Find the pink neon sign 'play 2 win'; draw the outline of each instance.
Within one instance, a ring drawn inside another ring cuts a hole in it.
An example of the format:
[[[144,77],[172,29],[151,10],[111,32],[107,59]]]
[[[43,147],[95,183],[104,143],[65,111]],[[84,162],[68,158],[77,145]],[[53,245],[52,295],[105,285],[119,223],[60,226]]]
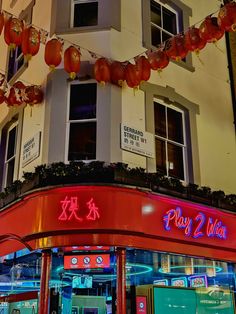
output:
[[[221,221],[216,218],[208,217],[202,212],[198,212],[194,217],[186,216],[182,216],[182,210],[179,206],[174,209],[169,209],[163,217],[164,227],[166,231],[171,231],[171,227],[176,227],[183,230],[186,236],[196,238],[203,237],[205,236],[209,238],[216,238],[224,240],[228,239],[227,238],[227,227],[223,225],[222,221]]]

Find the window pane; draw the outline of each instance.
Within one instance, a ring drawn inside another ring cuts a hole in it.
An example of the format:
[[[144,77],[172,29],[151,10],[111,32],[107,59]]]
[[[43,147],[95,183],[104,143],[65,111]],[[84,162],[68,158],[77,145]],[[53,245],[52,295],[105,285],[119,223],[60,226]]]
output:
[[[12,157],[14,156],[15,152],[15,148],[16,132],[16,127],[15,127],[9,131],[8,142],[7,156],[7,160],[8,160]]]
[[[183,148],[179,146],[177,146],[169,143],[167,144],[168,150],[168,160],[169,176],[176,177],[182,180],[184,180],[184,174],[183,155]]]
[[[152,0],[151,3],[151,22],[157,24],[155,25],[161,26],[161,9],[160,5],[156,2]]]
[[[155,102],[154,103],[154,107],[155,125],[155,135],[158,135],[166,138],[166,125],[165,110],[165,106],[162,105]]]
[[[153,25],[151,27],[151,43],[152,45],[158,47],[156,46],[160,45],[161,41],[161,33],[160,29]]]
[[[156,166],[157,170],[159,170],[163,171],[164,174],[168,174],[166,172],[166,154],[165,141],[163,141],[159,139],[156,138],[155,140],[156,150]]]
[[[22,57],[23,55],[22,50],[20,46],[17,46],[16,49],[16,55],[17,59],[22,53]]]
[[[172,36],[167,33],[163,31],[162,32],[162,42],[164,43],[165,42],[172,37],[174,36]]]
[[[8,81],[12,78],[15,73],[15,67],[16,53],[16,49],[12,51],[11,52],[9,55],[8,68],[7,79]]]
[[[164,29],[173,34],[175,34],[177,33],[176,20],[177,22],[176,14],[170,11],[164,7],[163,8],[163,29]]]
[[[183,143],[183,128],[182,117],[182,113],[177,111],[170,108],[167,108],[168,127],[168,139],[169,139],[176,142],[184,144]]]
[[[8,66],[8,71],[7,80],[9,81],[16,73],[24,64],[25,63],[24,59],[24,55],[23,54],[20,46],[16,47],[13,51],[11,51],[9,55]]]
[[[96,104],[97,84],[95,83],[91,84],[83,84],[71,85],[70,104],[70,112],[69,119],[72,120],[89,119],[96,118]]]
[[[90,26],[97,25],[98,23],[98,3],[96,2],[90,2],[88,3],[78,3],[74,5],[74,27]]]
[[[13,181],[14,174],[15,158],[11,159],[7,164],[7,168],[6,181],[6,186],[9,186]]]
[[[68,160],[89,160],[96,159],[96,122],[88,122],[86,123],[71,123],[70,127],[69,144],[69,149]]]
[[[18,59],[16,67],[16,71],[14,72],[17,72],[24,64],[24,56],[23,53],[19,59]]]

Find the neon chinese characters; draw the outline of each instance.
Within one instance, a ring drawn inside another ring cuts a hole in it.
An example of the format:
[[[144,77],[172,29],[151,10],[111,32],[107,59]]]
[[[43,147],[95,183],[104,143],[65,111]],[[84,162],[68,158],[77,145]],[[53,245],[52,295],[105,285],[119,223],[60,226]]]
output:
[[[228,239],[227,238],[227,228],[220,220],[216,218],[208,217],[202,212],[198,212],[195,217],[185,216],[182,215],[182,210],[179,206],[174,209],[169,209],[163,217],[164,226],[167,231],[171,231],[171,227],[177,227],[178,229],[182,229],[186,236],[196,238],[203,237],[205,236],[211,238],[216,238],[224,240]]]
[[[87,213],[82,215],[81,214],[79,201],[77,196],[70,197],[66,196],[64,200],[60,201],[61,205],[61,212],[59,216],[58,215],[58,220],[63,221],[67,221],[76,220],[81,222],[85,219],[86,220],[92,220],[94,221],[100,218],[99,208],[97,207],[93,198],[90,198],[90,200],[86,202],[86,205]]]

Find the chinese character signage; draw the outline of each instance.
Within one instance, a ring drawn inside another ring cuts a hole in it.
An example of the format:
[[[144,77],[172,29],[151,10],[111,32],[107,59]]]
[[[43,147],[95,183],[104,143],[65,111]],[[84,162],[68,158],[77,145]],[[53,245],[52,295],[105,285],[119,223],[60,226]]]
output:
[[[148,157],[153,158],[155,157],[154,140],[154,136],[153,134],[148,132],[142,131],[136,128],[128,126],[125,124],[121,124],[121,149],[122,149],[141,155]]]
[[[55,187],[30,193],[22,197],[17,204],[11,204],[12,211],[10,215],[1,214],[0,225],[2,234],[10,234],[10,230],[14,229],[14,233],[23,238],[33,235],[31,239],[37,239],[46,233],[45,240],[44,245],[57,247],[58,238],[52,235],[62,235],[65,246],[71,247],[76,244],[83,246],[97,246],[101,245],[112,246],[120,245],[123,240],[134,243],[137,247],[145,245],[148,238],[160,251],[174,252],[178,254],[204,256],[209,259],[228,260],[235,261],[236,240],[235,233],[236,217],[233,213],[225,212],[203,205],[147,191],[118,186],[94,185],[79,185]],[[182,276],[194,274],[191,259],[185,265]],[[163,256],[162,261],[163,271],[168,273],[170,266],[168,258]],[[206,272],[208,276],[214,276],[214,264],[209,264]],[[12,252],[7,246],[2,251],[2,255]],[[155,258],[153,263],[155,268],[160,261]],[[22,217],[29,218],[20,224]],[[81,246],[70,250],[81,250]],[[84,249],[84,253],[89,251],[88,247]]]
[[[145,296],[136,296],[136,313],[139,314],[137,313],[147,314],[147,297]]]
[[[40,146],[41,132],[39,132],[36,134],[26,142],[25,142],[23,146],[22,167],[24,167],[29,163],[38,157],[40,153]]]
[[[82,205],[79,200],[78,196],[73,196],[69,197],[67,196],[62,200],[60,201],[61,207],[61,211],[58,217],[58,220],[63,221],[72,221],[70,220],[82,222],[84,220],[96,220],[100,218],[99,208],[97,207],[93,198],[92,197],[85,203],[87,210],[87,212],[82,215],[80,211],[80,206]]]
[[[110,255],[108,254],[97,254],[91,255],[93,254],[88,254],[86,255],[80,255],[64,256],[64,269],[81,269],[100,268],[109,268],[110,266]]]

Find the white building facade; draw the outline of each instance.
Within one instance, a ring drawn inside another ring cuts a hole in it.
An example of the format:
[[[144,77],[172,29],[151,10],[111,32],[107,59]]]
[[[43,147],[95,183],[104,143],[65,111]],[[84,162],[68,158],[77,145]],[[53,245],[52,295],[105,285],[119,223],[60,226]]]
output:
[[[170,61],[167,67],[160,72],[151,70],[150,80],[141,83],[138,89],[132,90],[124,81],[122,87],[108,83],[104,85],[97,82],[94,76],[94,64],[98,58],[103,57],[110,61],[118,61],[135,63],[135,57],[142,55],[163,45],[174,35],[185,32],[191,26],[199,27],[204,18],[211,14],[217,15],[222,3],[217,0],[199,1],[183,0],[52,0],[45,1],[32,0],[2,0],[1,7],[6,19],[11,14],[32,25],[41,32],[41,40],[39,52],[29,61],[24,60],[20,46],[11,53],[4,39],[4,29],[0,37],[1,54],[0,71],[5,77],[4,88],[8,88],[18,81],[22,81],[26,85],[40,85],[44,93],[43,103],[33,105],[8,106],[4,101],[0,106],[0,187],[2,191],[16,180],[22,180],[24,172],[34,172],[36,166],[60,162],[64,163],[102,161],[107,164],[114,163],[128,164],[129,168],[142,168],[148,173],[160,172],[169,178],[177,179],[184,187],[193,184],[210,188],[214,191],[223,191],[227,195],[236,195],[236,157],[234,107],[232,96],[232,78],[230,74],[225,35],[216,43],[207,43],[199,54],[189,53],[182,61]],[[81,66],[75,80],[70,80],[63,61],[54,71],[50,71],[44,60],[45,42],[53,38],[60,38],[63,43],[63,51],[71,45],[79,46],[81,54]],[[127,279],[126,304],[122,303],[125,298],[118,296],[117,313],[122,313],[122,309],[127,308],[127,313],[134,313],[135,303],[144,302],[147,308],[145,313],[160,313],[150,301],[144,285],[163,280],[162,284],[182,275],[172,276],[170,268],[168,276],[153,277],[149,283],[141,280],[134,283],[131,277]],[[217,285],[230,292],[234,283],[219,279],[216,273],[219,268],[229,273],[229,269],[234,268],[233,260],[229,256],[221,264],[219,255],[214,261],[212,256],[194,252],[192,255],[201,257],[201,264],[207,258],[205,273],[198,272],[209,279],[208,286],[213,286],[213,277]],[[101,283],[102,291],[98,296],[105,296],[106,309],[97,301],[83,313],[115,313],[116,284],[107,284],[107,292]],[[178,260],[178,255],[164,254],[162,249],[151,245],[143,264],[148,264],[148,259],[152,260],[153,269],[166,258],[167,268],[182,263]],[[78,299],[66,298],[65,294],[58,296],[56,313],[76,313],[85,306]],[[185,254],[185,269],[183,273],[189,284],[186,267],[193,268],[200,263],[185,250],[168,248],[165,252]],[[141,245],[125,255],[128,260],[132,254],[143,255],[138,251],[145,248]],[[100,245],[109,245],[112,257],[117,245],[105,242]],[[54,292],[61,289],[55,280],[50,287]],[[39,313],[47,313],[41,299]],[[231,313],[231,301],[227,298],[227,313]],[[87,278],[97,276],[84,273],[77,278]],[[42,244],[32,248],[39,250],[44,248]],[[127,247],[132,248],[132,241],[127,243]],[[81,295],[79,287],[74,294]],[[66,307],[71,311],[74,305],[74,312],[66,312]],[[68,243],[56,246],[68,247]],[[197,275],[196,269],[189,274]],[[86,243],[94,246],[96,241]],[[209,269],[213,271],[214,275],[209,275]],[[45,249],[54,247],[46,244]],[[122,253],[118,253],[119,257],[122,262]],[[138,296],[148,299],[134,299]],[[137,287],[134,294],[132,286]],[[110,275],[117,274],[115,269]],[[72,245],[81,245],[77,242]]]

